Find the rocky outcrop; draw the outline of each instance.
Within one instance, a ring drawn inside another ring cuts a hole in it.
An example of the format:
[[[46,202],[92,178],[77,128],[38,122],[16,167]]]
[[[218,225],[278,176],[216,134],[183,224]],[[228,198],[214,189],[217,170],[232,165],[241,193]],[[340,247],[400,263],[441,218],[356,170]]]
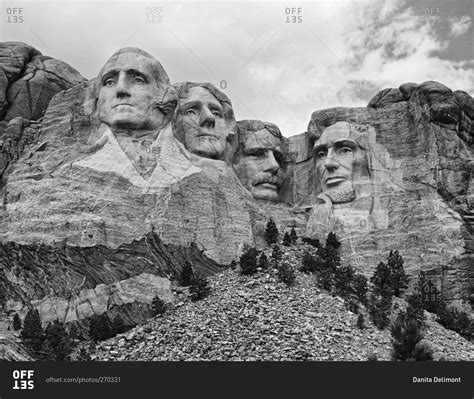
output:
[[[437,82],[426,82],[420,85],[406,84],[397,89],[386,89],[375,96],[366,108],[335,108],[314,112],[306,134],[290,138],[293,152],[298,154],[295,170],[294,196],[305,209],[310,209],[308,233],[321,239],[328,231],[335,231],[343,242],[343,252],[348,261],[369,274],[391,249],[398,249],[403,256],[406,269],[415,275],[419,269],[431,270],[442,287],[445,298],[459,301],[472,299],[472,281],[474,265],[472,214],[473,157],[472,136],[472,98],[463,92],[453,92]],[[370,180],[355,186],[354,198],[335,204],[317,192],[316,161],[310,150],[319,139],[326,128],[339,122],[347,122],[351,128],[361,132],[362,148],[369,160]]]
[[[220,270],[219,265],[206,257],[195,246],[183,247],[164,245],[155,233],[151,232],[142,239],[111,249],[101,245],[86,248],[67,245],[65,240],[52,246],[41,244],[23,245],[11,242],[0,245],[0,300],[4,310],[19,313],[23,318],[31,304],[39,310],[42,321],[45,324],[56,319],[66,323],[84,320],[95,314],[109,314],[111,320],[118,312],[126,324],[133,325],[142,322],[152,315],[150,304],[154,296],[158,296],[168,303],[172,303],[170,280],[176,280],[185,263],[190,262],[196,271],[206,275],[213,274]]]
[[[38,50],[26,44],[19,42],[2,42],[0,46],[0,119],[7,121],[17,117],[21,117],[28,120],[37,120],[43,116],[52,97],[59,92],[67,89],[84,80],[79,72],[64,62],[41,54]]]

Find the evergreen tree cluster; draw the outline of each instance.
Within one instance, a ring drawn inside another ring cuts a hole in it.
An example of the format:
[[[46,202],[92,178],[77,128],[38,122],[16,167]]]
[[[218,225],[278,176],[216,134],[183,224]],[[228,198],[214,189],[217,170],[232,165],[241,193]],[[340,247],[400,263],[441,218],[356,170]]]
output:
[[[179,280],[182,286],[189,286],[190,297],[192,301],[197,301],[204,298],[209,295],[210,291],[209,283],[207,279],[200,273],[194,271],[190,263],[187,261],[181,272]]]
[[[77,335],[77,330],[72,329],[72,334],[68,333],[65,328],[64,324],[57,320],[51,323],[48,323],[47,327],[43,330],[38,310],[34,309],[30,309],[25,317],[23,324],[23,328],[21,332],[21,337],[27,349],[34,358],[38,360],[55,360],[60,361],[69,360],[69,356],[73,348],[74,340]],[[21,326],[21,320],[19,325]]]

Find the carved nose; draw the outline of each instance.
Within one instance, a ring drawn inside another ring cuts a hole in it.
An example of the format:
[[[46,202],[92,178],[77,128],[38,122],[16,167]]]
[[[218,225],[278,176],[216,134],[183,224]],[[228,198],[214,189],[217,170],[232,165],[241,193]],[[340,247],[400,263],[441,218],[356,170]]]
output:
[[[215,126],[215,117],[212,113],[207,107],[203,107],[200,117],[200,125],[201,127],[205,127],[214,128]]]
[[[326,169],[331,170],[335,169],[339,166],[337,161],[334,158],[332,154],[328,154],[328,155],[325,160],[324,165]]]
[[[127,96],[131,96],[128,83],[125,76],[121,74],[120,74],[118,78],[117,84],[116,87],[116,93],[117,97]]]
[[[267,172],[271,172],[275,173],[279,170],[280,166],[278,162],[276,160],[274,156],[273,151],[267,151],[266,155],[265,170]]]

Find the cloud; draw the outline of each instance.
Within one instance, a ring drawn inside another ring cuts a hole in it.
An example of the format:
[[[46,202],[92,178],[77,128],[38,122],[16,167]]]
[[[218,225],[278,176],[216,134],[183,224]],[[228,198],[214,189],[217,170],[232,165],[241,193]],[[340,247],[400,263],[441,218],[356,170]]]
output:
[[[465,15],[458,18],[454,17],[449,19],[449,21],[451,25],[451,34],[456,37],[465,34],[469,29],[471,25],[471,18]]]

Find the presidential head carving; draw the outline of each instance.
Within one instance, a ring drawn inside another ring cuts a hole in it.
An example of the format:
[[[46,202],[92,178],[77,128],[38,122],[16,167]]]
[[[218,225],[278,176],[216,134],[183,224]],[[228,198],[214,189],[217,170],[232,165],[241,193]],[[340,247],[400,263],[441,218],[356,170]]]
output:
[[[315,166],[316,194],[326,194],[333,203],[342,203],[351,201],[356,197],[357,185],[367,181],[369,177],[369,159],[367,139],[366,135],[363,130],[351,123],[343,121],[338,121],[331,125],[324,128],[320,136],[314,141],[313,152]]]
[[[173,130],[176,138],[183,143],[189,151],[202,157],[225,161],[229,163],[233,154],[233,144],[235,140],[235,119],[231,103],[228,97],[211,84],[207,83],[196,83],[184,82],[176,85],[179,101],[173,122]]]
[[[121,49],[112,55],[101,70],[95,82],[97,99],[96,110],[100,121],[108,125],[114,130],[141,131],[149,131],[159,129],[170,121],[177,103],[177,97],[174,89],[170,85],[168,76],[160,63],[153,57],[141,49],[129,47]]]
[[[280,191],[285,178],[286,167],[285,160],[285,145],[283,136],[277,126],[271,123],[264,122],[253,120],[245,120],[237,122],[238,130],[238,149],[233,161],[233,168],[242,183],[253,196],[256,200],[280,201]]]

